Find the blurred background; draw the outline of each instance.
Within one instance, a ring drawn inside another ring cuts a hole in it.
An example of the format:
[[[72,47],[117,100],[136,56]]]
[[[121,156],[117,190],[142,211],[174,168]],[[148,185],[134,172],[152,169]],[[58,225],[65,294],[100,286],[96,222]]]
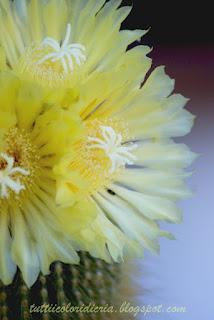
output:
[[[145,316],[141,314],[137,319],[168,320],[213,320],[214,310],[214,214],[213,206],[214,190],[214,65],[214,30],[211,3],[205,0],[201,2],[179,1],[135,0],[122,2],[128,5],[133,4],[133,9],[131,14],[124,23],[123,28],[136,29],[150,29],[149,33],[143,38],[143,44],[153,47],[152,55],[154,66],[165,65],[166,71],[171,77],[176,79],[176,91],[191,99],[187,108],[197,116],[194,128],[189,136],[179,139],[189,145],[193,151],[202,154],[193,166],[193,175],[189,182],[195,194],[193,198],[180,203],[184,210],[184,222],[180,225],[168,225],[167,227],[176,237],[176,241],[161,240],[161,255],[157,257],[147,254],[144,261],[138,261],[139,274],[136,278],[136,286],[140,285],[141,289],[138,298],[138,305],[163,306],[162,312],[150,313]],[[184,307],[186,311],[182,312],[165,312],[168,307]]]

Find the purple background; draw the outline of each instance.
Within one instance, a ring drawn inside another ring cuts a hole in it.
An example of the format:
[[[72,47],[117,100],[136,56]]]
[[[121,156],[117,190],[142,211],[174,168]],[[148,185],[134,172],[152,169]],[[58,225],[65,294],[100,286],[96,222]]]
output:
[[[144,260],[138,262],[140,271],[141,293],[138,301],[140,305],[150,304],[155,305],[162,304],[167,307],[172,306],[183,306],[187,309],[186,313],[174,313],[150,314],[145,318],[142,314],[138,319],[167,320],[214,320],[214,212],[213,208],[214,192],[214,98],[213,90],[214,86],[214,47],[208,46],[198,47],[156,47],[153,51],[152,55],[155,65],[166,64],[166,71],[171,77],[176,79],[176,91],[191,99],[188,105],[188,109],[197,116],[194,128],[190,134],[181,140],[191,147],[193,151],[202,154],[193,166],[193,175],[189,182],[194,193],[194,197],[186,200],[181,204],[184,210],[184,222],[180,225],[170,225],[164,226],[176,236],[176,241],[161,240],[161,251],[160,256],[153,256],[147,253]]]

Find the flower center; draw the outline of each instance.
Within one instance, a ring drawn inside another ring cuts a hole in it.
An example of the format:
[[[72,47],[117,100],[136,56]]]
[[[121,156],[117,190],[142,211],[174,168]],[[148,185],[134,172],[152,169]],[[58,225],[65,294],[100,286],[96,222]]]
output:
[[[1,202],[12,198],[19,201],[20,197],[24,196],[25,192],[29,191],[34,183],[38,170],[38,163],[39,157],[36,148],[32,145],[31,140],[28,134],[22,130],[20,130],[17,128],[12,128],[6,133],[5,137],[3,149],[0,153],[0,205]]]
[[[0,152],[0,156],[6,163],[7,164],[2,166],[6,168],[0,169],[0,197],[3,198],[8,198],[9,194],[8,190],[10,190],[19,195],[20,191],[25,189],[25,186],[20,182],[19,177],[20,175],[26,176],[30,175],[30,172],[20,167],[14,167],[15,161],[14,157],[11,157],[6,154]]]
[[[116,133],[114,129],[112,127],[106,126],[100,126],[101,135],[102,137],[101,138],[93,137],[89,137],[88,140],[91,144],[87,147],[90,149],[100,149],[104,151],[106,156],[108,157],[111,163],[111,167],[109,170],[109,174],[113,173],[118,169],[121,167],[125,166],[126,164],[131,165],[135,163],[133,162],[137,159],[136,158],[131,152],[137,148],[137,146],[132,144],[133,145],[123,145],[122,142],[122,136],[120,133]]]
[[[47,85],[47,81],[50,86],[58,85],[60,81],[61,82],[66,80],[71,77],[74,71],[86,61],[86,48],[82,44],[70,42],[71,34],[71,26],[72,25],[68,24],[64,40],[60,42],[55,39],[50,37],[46,37],[38,46],[32,46],[28,48],[22,58],[21,58],[17,67],[17,72],[27,75],[41,82],[45,81],[46,86]]]
[[[68,170],[74,172],[78,172],[80,178],[74,178],[73,181],[77,181],[77,184],[73,183],[71,187],[74,192],[79,192],[81,188],[78,184],[78,181],[81,181],[81,185],[84,186],[84,190],[81,190],[81,193],[85,192],[85,194],[92,194],[104,187],[108,187],[112,182],[116,180],[118,176],[127,164],[134,164],[136,157],[132,152],[138,147],[135,144],[126,142],[130,137],[126,127],[121,124],[110,119],[100,121],[96,119],[95,120],[87,121],[86,123],[88,139],[78,142],[74,147],[75,151],[71,162],[70,162]]]
[[[41,65],[47,61],[49,61],[53,63],[57,61],[59,61],[61,64],[63,68],[65,74],[68,74],[69,72],[73,72],[75,64],[79,66],[84,62],[86,61],[86,57],[85,52],[86,50],[84,46],[78,43],[71,43],[70,45],[69,41],[71,36],[71,26],[72,25],[68,24],[66,33],[64,41],[61,44],[56,40],[52,38],[48,37],[43,40],[42,45],[44,47],[46,47],[50,49],[50,53],[43,55],[45,56],[38,61],[38,65]]]

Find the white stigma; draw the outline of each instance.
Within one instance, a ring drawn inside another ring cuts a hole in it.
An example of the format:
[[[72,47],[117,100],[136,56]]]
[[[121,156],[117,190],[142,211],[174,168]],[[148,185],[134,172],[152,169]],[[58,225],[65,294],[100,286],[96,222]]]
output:
[[[82,45],[78,43],[69,43],[69,41],[71,37],[71,25],[69,24],[68,23],[65,37],[62,43],[59,42],[53,38],[47,37],[42,41],[42,46],[46,46],[51,48],[54,51],[47,54],[41,59],[38,62],[38,64],[42,64],[46,61],[57,62],[55,61],[60,61],[63,67],[65,73],[68,74],[69,72],[73,72],[75,64],[79,66],[86,61],[86,56],[85,52],[86,50],[85,46]]]
[[[14,167],[14,163],[15,161],[13,157],[11,157],[4,153],[0,153],[0,157],[4,159],[7,163],[5,168],[0,170],[0,197],[3,198],[8,198],[9,194],[8,195],[8,190],[11,190],[18,194],[20,193],[20,191],[25,189],[25,186],[20,183],[19,179],[14,178],[18,174],[26,176],[30,174],[30,172],[26,170],[19,167]]]
[[[89,146],[90,149],[100,149],[104,150],[108,158],[110,159],[111,163],[110,173],[114,173],[117,169],[128,164],[129,165],[133,165],[135,160],[137,160],[136,156],[135,156],[130,152],[137,148],[137,145],[132,144],[126,146],[122,144],[122,136],[120,133],[116,133],[114,129],[112,127],[104,126],[100,126],[102,134],[102,139],[94,137],[89,137],[88,139],[91,144]]]

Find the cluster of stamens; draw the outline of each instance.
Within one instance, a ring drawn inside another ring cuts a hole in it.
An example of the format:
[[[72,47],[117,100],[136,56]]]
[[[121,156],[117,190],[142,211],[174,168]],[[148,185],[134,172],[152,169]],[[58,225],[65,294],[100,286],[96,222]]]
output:
[[[112,174],[118,169],[126,165],[133,165],[135,160],[138,160],[135,158],[137,157],[132,154],[132,151],[136,149],[137,145],[133,144],[129,145],[126,145],[122,143],[122,136],[120,133],[116,133],[114,129],[112,127],[106,126],[100,126],[102,136],[101,138],[95,137],[88,137],[88,141],[90,142],[89,149],[100,149],[104,151],[106,155],[109,159],[111,163],[111,168],[110,166],[109,173]]]
[[[72,160],[69,165],[69,170],[76,173],[80,176],[83,183],[80,185],[71,186],[73,190],[78,190],[80,186],[81,194],[91,195],[100,190],[101,188],[110,186],[113,181],[116,181],[121,172],[125,167],[127,165],[133,165],[137,159],[133,152],[137,147],[136,143],[129,142],[130,135],[126,125],[122,122],[115,121],[111,119],[102,120],[94,119],[86,122],[87,136],[89,137],[78,142],[74,146],[74,151]]]
[[[5,134],[5,146],[3,152],[0,153],[0,200],[9,199],[12,195],[13,199],[19,200],[19,198],[23,193],[26,189],[30,189],[34,183],[38,172],[38,163],[39,157],[36,148],[32,144],[29,135],[24,131],[17,128],[12,128]]]
[[[4,199],[9,197],[9,189],[17,194],[18,194],[23,190],[25,189],[25,185],[20,182],[19,176],[26,176],[30,175],[30,172],[20,167],[16,167],[15,165],[15,161],[14,157],[12,157],[4,153],[0,153],[0,158],[3,160],[2,169],[0,169],[0,197]]]
[[[25,52],[20,59],[15,69],[19,73],[23,74],[27,78],[31,78],[38,81],[41,84],[47,85],[53,87],[63,84],[67,81],[69,83],[72,79],[74,71],[78,69],[87,59],[86,54],[86,49],[83,44],[77,43],[72,42],[72,37],[71,26],[69,23],[67,26],[65,37],[62,41],[58,41],[58,40],[51,37],[45,37],[41,43],[37,43],[33,44],[27,48]]]
[[[86,50],[84,46],[78,43],[69,43],[71,35],[71,26],[72,25],[68,24],[64,41],[63,41],[61,45],[58,41],[53,38],[47,37],[43,40],[42,45],[42,46],[47,47],[51,49],[51,52],[48,53],[37,62],[38,65],[40,65],[47,61],[55,62],[60,61],[64,70],[65,74],[68,74],[69,72],[73,72],[75,64],[79,66],[86,61],[86,57],[85,52]]]

